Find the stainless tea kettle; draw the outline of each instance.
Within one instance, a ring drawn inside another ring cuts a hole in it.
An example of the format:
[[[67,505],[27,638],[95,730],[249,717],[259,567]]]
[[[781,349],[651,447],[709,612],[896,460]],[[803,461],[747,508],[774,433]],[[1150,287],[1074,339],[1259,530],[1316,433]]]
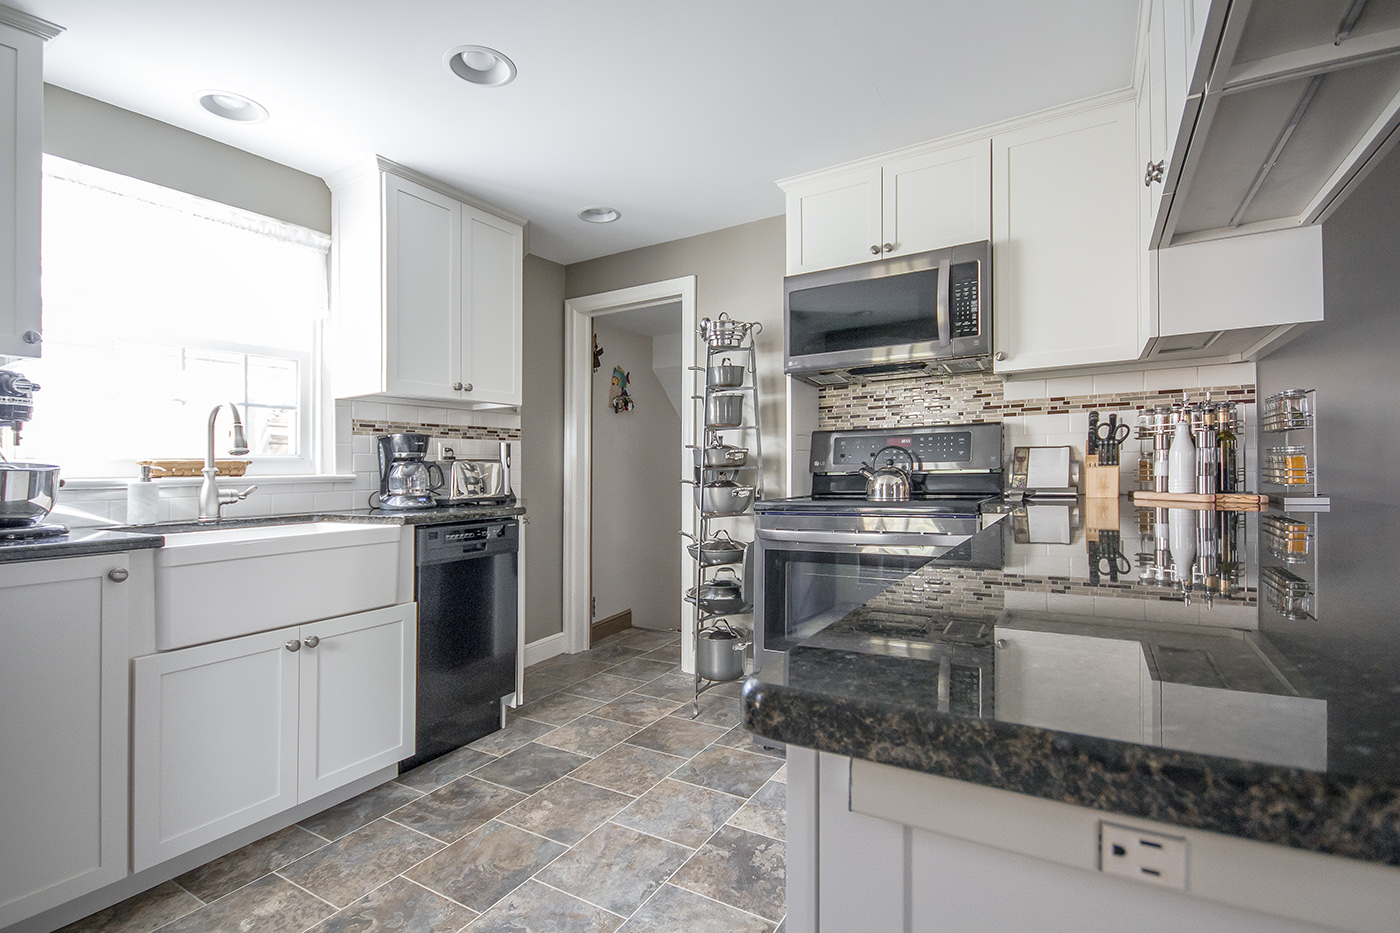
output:
[[[906,501],[910,500],[911,482],[911,474],[916,468],[916,463],[911,452],[905,448],[897,446],[886,446],[876,453],[873,459],[878,462],[886,452],[891,451],[904,455],[909,460],[909,471],[896,467],[892,456],[886,459],[886,465],[877,469],[872,467],[870,463],[863,463],[860,472],[867,479],[866,498],[873,501]]]

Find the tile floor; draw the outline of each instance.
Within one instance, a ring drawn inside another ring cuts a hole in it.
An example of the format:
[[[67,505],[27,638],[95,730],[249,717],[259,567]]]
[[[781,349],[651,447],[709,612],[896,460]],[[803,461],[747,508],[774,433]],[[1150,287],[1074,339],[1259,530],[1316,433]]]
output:
[[[175,879],[69,926],[61,933],[304,933],[402,933],[544,931],[551,933],[771,933],[782,930],[785,913],[785,764],[780,756],[759,751],[739,723],[738,683],[722,685],[702,698],[699,717],[690,719],[691,677],[680,672],[677,634],[634,629],[606,638],[587,653],[552,658],[526,670],[526,704],[513,713],[505,729]]]

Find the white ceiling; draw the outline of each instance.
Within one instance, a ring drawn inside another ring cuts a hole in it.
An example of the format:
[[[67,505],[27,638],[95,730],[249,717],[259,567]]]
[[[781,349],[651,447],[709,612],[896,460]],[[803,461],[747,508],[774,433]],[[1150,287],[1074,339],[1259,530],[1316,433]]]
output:
[[[68,29],[46,49],[46,81],[322,176],[376,153],[470,191],[531,219],[531,252],[563,264],[778,215],[784,207],[775,180],[1130,85],[1139,0],[399,0],[4,0]],[[514,59],[520,76],[505,88],[476,88],[449,74],[442,61],[447,50],[466,43],[494,47]],[[233,90],[267,106],[272,119],[257,125],[231,125],[197,109],[194,93],[207,89]],[[607,226],[584,224],[574,214],[596,204],[616,207],[624,217]]]

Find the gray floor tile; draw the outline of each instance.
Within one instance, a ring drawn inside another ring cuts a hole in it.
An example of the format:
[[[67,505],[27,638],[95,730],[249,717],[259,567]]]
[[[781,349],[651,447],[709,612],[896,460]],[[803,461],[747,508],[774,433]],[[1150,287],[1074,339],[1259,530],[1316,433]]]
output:
[[[692,892],[668,884],[662,886],[650,900],[628,920],[621,933],[732,933],[771,933],[774,925],[758,917],[727,905],[720,904]]]
[[[644,654],[649,650],[643,647],[620,644],[613,644],[605,646],[597,646],[588,651],[584,656],[591,661],[609,664],[616,664]]]
[[[603,662],[590,659],[586,654],[577,654],[573,655],[558,655],[532,667],[536,672],[571,683],[602,672],[611,666],[612,662]]]
[[[197,910],[203,905],[198,899],[171,880],[64,927],[59,933],[148,933]]]
[[[728,820],[729,824],[745,830],[785,841],[786,783],[770,780]]]
[[[716,727],[668,716],[630,738],[627,743],[687,758],[700,752],[723,734],[724,730]]]
[[[402,877],[397,877],[312,928],[311,933],[423,933],[448,933],[460,930],[478,916],[477,912],[452,902]]]
[[[746,798],[757,792],[783,764],[780,760],[737,749],[716,745],[702,751],[674,773],[671,778]]]
[[[673,700],[677,703],[692,701],[695,693],[695,683],[692,675],[679,672],[673,672],[662,675],[635,689],[636,693]]]
[[[679,640],[679,633],[675,631],[668,631],[634,628],[628,632],[620,633],[619,642],[632,647],[642,647],[650,650]]]
[[[475,770],[472,776],[528,794],[532,794],[590,760],[584,756],[534,743],[530,743],[498,759]]]
[[[484,911],[566,851],[565,846],[513,826],[495,821],[487,824],[405,873],[407,878],[472,909]]]
[[[160,929],[164,933],[296,933],[301,933],[335,912],[335,908],[276,875],[268,875]]]
[[[679,664],[635,658],[609,668],[608,672],[618,676],[630,677],[645,680],[650,680],[677,669]]]
[[[525,672],[524,679],[524,696],[527,701],[534,701],[562,689],[569,684],[568,680],[551,676],[547,673],[537,671],[530,669]]]
[[[672,700],[652,697],[636,693],[630,693],[601,706],[593,711],[593,715],[641,727],[647,726],[662,718],[677,707],[677,703]]]
[[[494,755],[504,755],[552,731],[555,727],[550,724],[533,720],[516,718],[503,728],[471,743],[470,748]]]
[[[628,916],[687,859],[692,850],[608,822],[592,833],[540,873],[539,880],[620,915]]]
[[[672,644],[650,650],[640,656],[644,660],[663,662],[678,667],[681,661],[680,644]]]
[[[624,743],[609,750],[571,773],[572,778],[595,784],[633,796],[641,795],[685,762],[684,758]]]
[[[514,715],[528,719],[544,722],[557,726],[566,724],[600,706],[604,701],[575,695],[565,692],[560,692],[545,697],[538,701],[526,704],[515,711]]]
[[[585,715],[539,739],[537,743],[591,757],[595,757],[639,731],[637,726],[589,715]]]
[[[389,818],[417,831],[447,842],[454,842],[506,810],[526,799],[526,794],[467,776],[454,781],[392,813]]]
[[[298,825],[328,840],[335,840],[422,796],[420,792],[391,781],[374,788],[302,821]]]
[[[536,881],[531,880],[515,890],[484,914],[471,928],[471,933],[585,933],[613,933],[623,922],[623,918]]]
[[[701,787],[672,780],[664,780],[612,818],[614,822],[692,848],[699,848],[745,803],[739,798]]]
[[[568,686],[568,692],[577,695],[607,701],[615,699],[643,685],[643,681],[614,675],[609,673],[601,673]]]
[[[717,744],[741,749],[749,752],[785,759],[785,750],[779,744],[768,744],[768,740],[758,740],[755,735],[742,725],[738,725],[731,729]]]
[[[443,843],[387,820],[380,819],[297,861],[279,872],[281,876],[338,907],[347,906],[390,879],[444,847]]]
[[[742,718],[742,709],[738,698],[707,693],[699,698],[699,714],[692,720],[730,729],[741,724]],[[688,706],[677,711],[673,715],[691,719],[692,708]]]
[[[564,777],[499,816],[500,820],[572,846],[633,801],[633,797],[624,794]]]
[[[785,842],[726,825],[675,873],[671,880],[676,885],[776,922],[785,918]]]
[[[298,826],[290,826],[202,866],[175,879],[181,887],[205,902],[213,901],[269,873],[285,867],[298,859],[327,844],[324,839]]]
[[[463,747],[433,759],[399,776],[396,782],[425,794],[465,774],[491,759],[491,755],[470,747]]]

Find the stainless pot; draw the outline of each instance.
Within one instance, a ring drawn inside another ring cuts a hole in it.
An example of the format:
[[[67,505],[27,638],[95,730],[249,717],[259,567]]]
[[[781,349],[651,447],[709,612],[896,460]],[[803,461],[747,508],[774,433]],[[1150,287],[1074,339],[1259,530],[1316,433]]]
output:
[[[699,324],[699,335],[713,348],[739,348],[747,335],[751,330],[755,335],[763,330],[761,325],[731,320],[726,311],[716,319],[703,318]]]
[[[0,527],[28,526],[41,522],[53,508],[58,481],[59,467],[51,464],[16,462],[0,462]]]
[[[725,356],[719,364],[707,366],[707,385],[711,387],[737,387],[743,385],[745,370],[744,365],[733,365],[729,363],[729,359]]]
[[[895,446],[888,446],[879,450],[873,459],[878,462],[881,456],[889,450],[903,455],[909,460],[909,473],[894,465],[894,457],[887,458],[886,466],[876,469],[867,463],[863,464],[859,472],[867,478],[866,499],[874,501],[908,501],[910,497],[911,478],[910,473],[917,467],[912,453],[903,447]]]
[[[703,567],[738,563],[744,559],[747,543],[732,541],[727,530],[722,529],[712,537],[704,541],[687,546],[687,550],[692,558],[698,559]]]
[[[710,581],[701,583],[698,589],[698,604],[702,611],[709,613],[726,614],[741,612],[747,608],[742,591],[742,584],[731,567],[722,567]],[[690,588],[687,592],[687,598],[692,601],[697,601],[697,588]]]
[[[709,681],[727,681],[736,679],[742,675],[744,653],[749,644],[742,640],[746,630],[735,628],[722,618],[712,626],[700,630],[697,643],[696,670],[700,677]]]
[[[755,494],[755,487],[751,485],[741,485],[731,480],[722,480],[702,485],[697,485],[696,492],[697,504],[704,513],[715,515],[729,515],[742,513],[748,509],[753,502]]]
[[[722,393],[710,395],[706,400],[705,411],[705,425],[712,428],[735,427],[743,423],[743,411],[744,393]]]
[[[726,445],[717,437],[711,445],[703,448],[690,445],[694,453],[695,466],[712,469],[733,468],[744,466],[747,461],[748,448]]]

